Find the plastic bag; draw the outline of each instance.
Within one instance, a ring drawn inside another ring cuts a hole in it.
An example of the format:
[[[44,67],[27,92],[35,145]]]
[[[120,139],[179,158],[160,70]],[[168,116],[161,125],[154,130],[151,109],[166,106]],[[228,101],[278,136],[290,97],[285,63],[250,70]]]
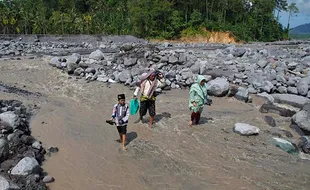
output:
[[[129,107],[131,116],[132,115],[134,115],[138,112],[139,108],[139,103],[137,99],[132,99],[130,102],[130,106]]]

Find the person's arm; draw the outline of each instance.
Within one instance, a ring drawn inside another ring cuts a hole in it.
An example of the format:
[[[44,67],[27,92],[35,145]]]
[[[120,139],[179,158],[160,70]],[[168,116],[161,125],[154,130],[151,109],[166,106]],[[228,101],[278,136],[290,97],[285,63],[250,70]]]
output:
[[[122,121],[123,123],[127,123],[129,118],[130,113],[129,108],[127,105],[126,116],[122,118]]]
[[[156,79],[158,80],[157,84],[157,88],[161,88],[165,87],[166,84],[165,79],[162,73],[159,74],[160,79]]]
[[[111,120],[114,120],[116,116],[117,115],[116,110],[117,105],[116,104],[113,108]]]
[[[134,97],[137,97],[139,92],[141,88],[139,86],[135,89],[134,93]]]
[[[196,103],[196,92],[192,90],[192,92],[191,90],[189,94],[190,102],[193,103],[194,106],[198,105]]]

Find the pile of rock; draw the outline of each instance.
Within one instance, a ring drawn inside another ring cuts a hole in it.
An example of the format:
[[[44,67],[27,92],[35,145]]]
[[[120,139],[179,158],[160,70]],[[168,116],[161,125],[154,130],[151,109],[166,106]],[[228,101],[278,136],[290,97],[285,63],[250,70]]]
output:
[[[44,156],[46,152],[41,143],[33,138],[30,133],[29,120],[31,115],[30,110],[25,107],[20,101],[14,100],[0,100],[0,164],[1,162],[0,169],[1,170],[0,177],[0,189],[48,189],[43,181],[44,175],[40,166],[44,160]]]

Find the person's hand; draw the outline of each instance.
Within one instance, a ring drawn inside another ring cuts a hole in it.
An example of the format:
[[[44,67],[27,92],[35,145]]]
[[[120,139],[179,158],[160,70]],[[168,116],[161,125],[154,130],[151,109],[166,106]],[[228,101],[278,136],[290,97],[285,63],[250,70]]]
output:
[[[197,106],[196,102],[193,102],[194,107],[198,107]]]
[[[123,120],[119,120],[119,124],[123,124],[124,123]]]

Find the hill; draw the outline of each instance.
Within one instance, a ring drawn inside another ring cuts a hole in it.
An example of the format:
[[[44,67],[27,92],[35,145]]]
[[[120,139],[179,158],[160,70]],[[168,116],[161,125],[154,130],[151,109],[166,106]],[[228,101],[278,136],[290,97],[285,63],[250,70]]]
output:
[[[310,34],[310,23],[306,24],[304,24],[296,27],[290,30],[290,34],[296,35],[303,34]]]

